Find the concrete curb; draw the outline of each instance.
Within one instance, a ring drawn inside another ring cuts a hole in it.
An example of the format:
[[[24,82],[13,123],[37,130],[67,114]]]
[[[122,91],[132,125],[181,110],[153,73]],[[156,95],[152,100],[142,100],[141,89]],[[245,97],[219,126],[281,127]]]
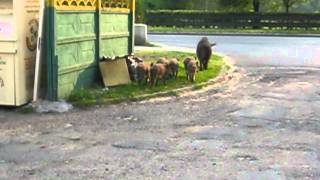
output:
[[[311,37],[320,38],[320,34],[293,34],[275,33],[219,33],[201,32],[148,32],[149,35],[201,35],[220,36],[251,36],[255,37],[257,36],[274,37]]]
[[[196,50],[192,48],[182,48],[173,46],[169,46],[165,44],[151,42],[147,42],[152,45],[153,45],[153,47],[139,46],[135,46],[135,51],[174,51],[179,52],[192,53],[196,53]],[[217,53],[216,53],[214,54],[219,54]],[[225,56],[223,55],[222,55],[220,56]]]

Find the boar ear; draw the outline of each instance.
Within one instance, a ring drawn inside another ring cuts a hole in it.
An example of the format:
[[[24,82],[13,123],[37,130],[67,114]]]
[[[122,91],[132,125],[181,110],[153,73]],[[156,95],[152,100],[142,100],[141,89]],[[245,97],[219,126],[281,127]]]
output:
[[[152,67],[154,65],[153,61],[150,65]]]

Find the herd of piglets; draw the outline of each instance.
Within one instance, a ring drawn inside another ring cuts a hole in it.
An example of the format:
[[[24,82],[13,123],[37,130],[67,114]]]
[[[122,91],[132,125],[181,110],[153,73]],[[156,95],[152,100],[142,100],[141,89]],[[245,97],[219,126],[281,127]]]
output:
[[[136,81],[140,85],[145,85],[149,83],[152,86],[157,86],[161,80],[165,85],[167,80],[172,79],[177,79],[179,70],[179,59],[177,58],[167,59],[169,58],[163,57],[159,58],[157,62],[149,64],[143,62],[143,59],[133,56],[135,55],[126,56],[126,60],[131,81]],[[198,69],[203,70],[208,70],[208,63],[211,57],[212,52],[211,47],[216,44],[210,44],[207,38],[205,37],[199,41],[197,48],[197,56],[200,62],[198,62],[196,57],[188,57],[184,59],[183,63],[187,79],[192,82],[194,82],[196,78],[196,74]]]
[[[165,57],[160,58],[154,63],[149,64],[144,62],[141,58],[134,57],[129,55],[126,60],[127,62],[130,78],[131,80],[136,82],[140,85],[145,85],[149,83],[152,86],[157,86],[160,81],[164,84],[166,84],[166,81],[170,79],[177,79],[179,70],[179,59],[175,58],[169,59]],[[196,72],[197,72],[199,65],[194,57],[188,57],[183,61],[187,78],[187,79],[194,83],[195,80]]]

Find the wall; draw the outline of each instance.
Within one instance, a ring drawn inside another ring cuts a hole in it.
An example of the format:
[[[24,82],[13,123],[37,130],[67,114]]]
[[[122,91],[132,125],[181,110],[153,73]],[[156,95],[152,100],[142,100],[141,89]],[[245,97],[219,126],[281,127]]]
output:
[[[47,2],[47,29],[46,33],[48,34],[46,47],[48,50],[46,55],[47,59],[48,77],[47,76],[48,88],[47,98],[53,100],[68,97],[72,91],[88,87],[100,83],[100,73],[98,67],[98,63],[101,56],[120,56],[130,54],[133,50],[133,34],[134,0],[72,0],[53,0]]]

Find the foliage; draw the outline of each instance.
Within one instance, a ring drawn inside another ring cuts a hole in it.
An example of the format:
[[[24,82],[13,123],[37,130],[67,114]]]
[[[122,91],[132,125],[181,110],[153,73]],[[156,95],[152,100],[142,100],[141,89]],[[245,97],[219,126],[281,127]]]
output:
[[[302,27],[306,29],[317,28],[319,29],[320,25],[319,14],[291,13],[290,14],[284,13],[254,13],[250,12],[232,13],[234,12],[226,13],[220,13],[208,11],[192,11],[176,10],[172,11],[168,10],[161,10],[157,11],[155,10],[147,13],[148,15],[146,21],[149,26],[161,26],[184,27],[195,27],[218,28],[225,28],[244,29],[257,28],[255,29],[264,28],[277,28],[281,29],[288,28],[294,29]],[[305,19],[312,19],[312,21],[305,21]]]
[[[282,0],[283,5],[285,9],[286,13],[289,13],[290,8],[294,5],[298,3],[301,3],[309,1],[307,0]]]
[[[254,12],[260,12],[260,0],[252,0],[252,4],[253,6]]]
[[[308,13],[319,12],[320,8],[320,0],[174,0],[137,0],[137,17],[140,17],[140,22],[144,22],[144,15],[147,10],[158,10],[162,9],[179,10],[197,10],[219,12],[287,12],[299,12]]]
[[[136,22],[140,23],[144,22],[145,16],[145,14],[147,10],[164,9],[168,9],[172,10],[177,9],[189,9],[192,5],[193,0],[174,0],[176,1],[168,0],[136,0]]]
[[[247,11],[247,10],[249,6],[250,5],[249,0],[219,0],[219,6],[220,4],[221,8],[224,8],[224,11],[231,12],[243,12]]]
[[[206,34],[218,34],[229,33],[234,34],[232,33],[259,34],[282,34],[286,35],[290,34],[294,35],[305,34],[320,34],[320,30],[311,29],[307,30],[303,28],[299,29],[289,29],[291,30],[285,29],[225,29],[205,28],[180,27],[158,27],[148,26],[148,28],[149,32],[154,33],[185,33]]]

